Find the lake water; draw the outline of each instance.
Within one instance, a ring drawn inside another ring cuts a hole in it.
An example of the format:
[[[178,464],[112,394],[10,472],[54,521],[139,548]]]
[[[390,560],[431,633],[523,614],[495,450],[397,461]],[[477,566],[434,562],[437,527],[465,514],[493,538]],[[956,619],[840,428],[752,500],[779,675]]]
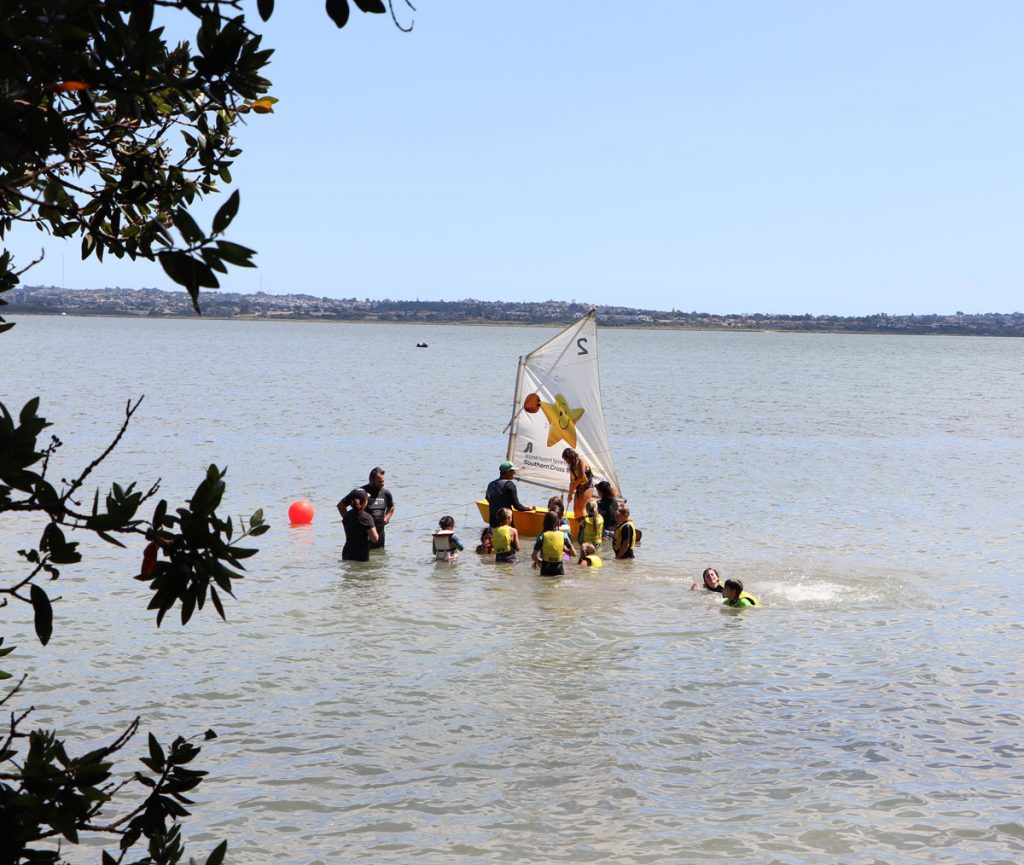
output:
[[[0,611],[12,673],[32,672],[26,694],[37,725],[60,724],[79,751],[112,739],[136,714],[163,739],[217,729],[200,760],[211,773],[184,833],[197,859],[227,837],[231,863],[275,863],[1017,863],[1024,857],[1024,657],[1022,491],[1024,487],[1024,340],[599,330],[606,418],[624,493],[645,536],[637,559],[553,581],[538,578],[526,562],[502,570],[470,553],[453,566],[432,563],[429,533],[445,512],[474,544],[482,524],[473,506],[503,457],[516,361],[554,329],[17,317],[18,327],[0,338],[0,397],[14,410],[37,392],[64,445],[52,476],[69,477],[112,439],[128,398],[147,395],[135,422],[95,482],[161,479],[172,504],[190,495],[209,461],[228,466],[227,511],[243,515],[263,506],[272,525],[223,624],[209,607],[185,629],[172,616],[156,630],[136,574],[141,554],[87,543],[87,563],[64,569],[53,640],[45,651],[33,641],[29,608],[15,603]],[[379,463],[398,504],[386,551],[365,565],[340,561],[343,535],[334,503]],[[708,565],[743,579],[764,607],[734,615],[690,583]],[[32,529],[7,517],[0,526],[2,572],[18,573],[15,550],[36,542]],[[303,496],[318,508],[311,527],[289,528],[287,504]]]

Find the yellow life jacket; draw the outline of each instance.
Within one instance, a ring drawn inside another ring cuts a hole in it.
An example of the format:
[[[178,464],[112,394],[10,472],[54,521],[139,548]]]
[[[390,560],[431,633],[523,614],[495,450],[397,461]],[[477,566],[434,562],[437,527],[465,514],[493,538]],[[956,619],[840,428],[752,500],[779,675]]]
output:
[[[541,559],[546,562],[554,563],[562,561],[565,542],[565,535],[563,531],[559,530],[543,531],[542,538]]]
[[[625,526],[629,526],[633,528],[630,548],[631,550],[635,548],[637,537],[637,530],[631,519],[630,519],[616,527],[613,541],[616,551],[620,545],[622,532]]]
[[[602,559],[598,555],[594,554],[592,555],[584,556],[583,559],[589,561],[591,568],[598,568],[603,566]]]
[[[741,591],[738,597],[734,600],[724,599],[723,604],[730,607],[741,606],[738,601],[747,600],[751,606],[760,606],[759,601],[752,595],[745,591]]]
[[[581,519],[580,524],[580,543],[591,543],[596,547],[601,544],[603,534],[604,520],[602,516],[598,515],[593,519],[586,517]]]
[[[503,525],[494,529],[492,536],[493,540],[493,549],[496,554],[504,554],[512,551],[512,547],[511,526]]]

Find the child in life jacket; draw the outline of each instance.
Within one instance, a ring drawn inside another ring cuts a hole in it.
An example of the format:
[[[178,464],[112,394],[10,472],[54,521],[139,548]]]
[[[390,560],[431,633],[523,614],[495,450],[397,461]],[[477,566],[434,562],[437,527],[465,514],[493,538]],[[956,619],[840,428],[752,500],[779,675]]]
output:
[[[724,582],[723,593],[724,599],[722,605],[735,608],[755,606],[759,606],[758,600],[753,596],[744,591],[742,582],[737,579],[729,579]]]
[[[616,559],[634,559],[634,547],[639,539],[639,535],[631,519],[629,506],[623,503],[616,509],[616,527],[613,537],[613,547]]]
[[[597,499],[592,498],[587,501],[584,512],[579,522],[578,542],[582,545],[588,543],[593,545],[595,549],[600,547],[603,537],[604,519],[599,513]]]
[[[564,576],[563,553],[575,558],[576,552],[568,534],[560,528],[561,516],[557,511],[550,510],[545,514],[544,523],[544,531],[538,535],[532,555],[534,569],[539,567],[541,576]]]
[[[595,568],[602,567],[603,563],[600,557],[596,553],[595,546],[591,543],[583,543],[581,546],[581,553],[577,564],[582,567],[590,567]]]
[[[453,517],[446,515],[439,520],[439,530],[433,534],[433,550],[436,560],[440,562],[453,562],[457,560],[459,551],[465,550],[460,538],[454,533],[455,525]]]
[[[520,549],[520,540],[518,530],[513,527],[513,517],[511,509],[502,507],[496,514],[499,524],[493,531],[493,548],[495,555],[495,561],[499,563],[515,563]]]

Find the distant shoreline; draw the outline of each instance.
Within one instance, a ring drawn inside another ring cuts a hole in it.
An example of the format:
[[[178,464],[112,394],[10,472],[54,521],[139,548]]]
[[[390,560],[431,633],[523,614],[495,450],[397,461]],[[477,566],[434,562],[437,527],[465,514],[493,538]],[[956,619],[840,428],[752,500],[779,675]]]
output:
[[[488,327],[551,328],[567,325],[572,320],[514,321],[479,319],[439,320],[411,320],[380,318],[331,318],[310,316],[258,315],[233,315],[173,313],[150,314],[125,312],[29,310],[5,307],[0,312],[9,321],[14,321],[16,316],[146,320],[235,321],[249,323],[314,323],[328,325],[410,325],[420,327]],[[790,328],[771,326],[714,324],[696,325],[681,323],[640,324],[636,323],[605,323],[599,319],[599,325],[621,330],[662,332],[669,331],[744,334],[756,333],[769,334],[822,334],[876,336],[949,336],[1003,338],[1024,338],[1024,332],[997,333],[984,331],[947,329],[941,330],[883,329],[828,327],[812,327]]]
[[[392,323],[473,326],[562,327],[580,317],[592,306],[588,303],[556,301],[535,302],[462,300],[458,301],[404,301],[316,297],[300,294],[276,295],[205,291],[200,298],[205,320],[290,321],[333,323]],[[697,332],[834,333],[1024,337],[1024,313],[893,315],[883,313],[861,316],[770,314],[721,314],[643,309],[595,304],[601,326],[645,330],[673,330]],[[0,310],[2,316],[32,315],[180,319],[196,319],[189,296],[183,291],[113,288],[84,290],[42,286],[19,286],[0,295],[6,303]]]

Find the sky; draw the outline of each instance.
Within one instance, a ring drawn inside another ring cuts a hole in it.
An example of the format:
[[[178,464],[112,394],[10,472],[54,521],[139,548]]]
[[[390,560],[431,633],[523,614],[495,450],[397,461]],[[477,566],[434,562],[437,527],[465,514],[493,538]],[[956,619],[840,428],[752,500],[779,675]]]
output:
[[[319,3],[280,3],[270,23],[251,21],[276,53],[267,73],[278,101],[273,115],[253,116],[237,136],[244,151],[232,170],[243,203],[228,238],[257,249],[258,270],[231,269],[223,290],[384,299],[541,301],[550,299],[712,313],[874,314],[1024,311],[1024,255],[1024,4],[1014,0],[971,3],[922,0],[847,3],[789,0],[648,0],[644,3],[447,0],[415,0],[415,13],[396,0],[396,14],[414,30],[402,34],[387,17],[354,12],[345,30],[336,30]],[[26,284],[172,288],[158,264],[80,261],[78,241],[47,241],[34,230],[16,230],[9,244],[23,265],[47,248],[46,260],[23,277]],[[203,206],[208,220],[223,198],[215,195]]]

